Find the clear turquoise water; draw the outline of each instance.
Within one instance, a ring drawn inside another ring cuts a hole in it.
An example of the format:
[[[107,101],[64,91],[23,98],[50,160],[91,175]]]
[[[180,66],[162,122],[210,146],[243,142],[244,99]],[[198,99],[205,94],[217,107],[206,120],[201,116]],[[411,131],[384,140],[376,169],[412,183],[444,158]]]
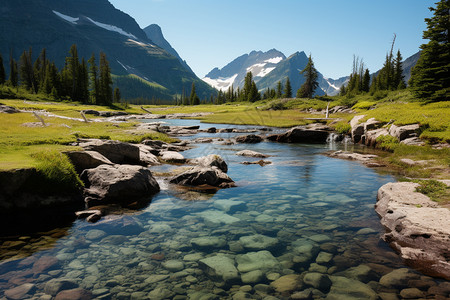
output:
[[[204,194],[187,189],[182,191],[159,178],[162,191],[154,196],[150,205],[141,211],[109,216],[94,225],[78,220],[71,225],[63,237],[59,237],[56,230],[46,235],[21,237],[31,254],[28,258],[12,260],[0,264],[0,299],[9,290],[24,283],[35,284],[26,297],[38,299],[50,291],[51,280],[63,278],[92,293],[97,299],[227,299],[243,297],[258,299],[270,296],[287,300],[295,292],[310,291],[315,298],[332,297],[329,288],[321,291],[305,283],[295,291],[281,293],[267,287],[275,279],[283,275],[317,272],[333,276],[342,276],[356,280],[348,271],[363,264],[370,267],[370,274],[358,281],[376,294],[384,293],[399,294],[402,288],[415,287],[407,281],[397,288],[380,286],[379,280],[383,275],[400,268],[407,268],[398,257],[380,238],[384,232],[374,211],[378,187],[395,180],[392,176],[378,173],[355,162],[329,158],[323,155],[326,150],[344,147],[340,145],[311,145],[270,143],[230,145],[211,144],[200,144],[182,154],[189,159],[210,154],[220,154],[226,161],[229,168],[228,174],[238,185],[234,188],[220,190],[213,194]],[[263,277],[249,283],[238,280],[227,283],[206,273],[199,260],[220,255],[228,256],[238,267],[237,257],[243,254],[265,250],[245,247],[240,237],[263,235],[276,240],[275,245],[268,248],[278,263],[276,267],[262,270]],[[240,164],[257,159],[235,156],[236,151],[248,149],[271,155],[267,159],[273,163],[266,166]],[[200,237],[215,238],[225,241],[224,245],[202,248],[196,247],[193,240]],[[302,244],[312,244],[316,250],[309,259],[299,261],[302,254],[295,249]],[[44,270],[37,269],[36,262],[43,258],[56,258],[56,264]],[[238,201],[237,209],[226,211],[219,204],[225,201]],[[199,121],[163,120],[178,125],[193,125]],[[320,261],[317,256],[320,251],[332,256],[328,262]],[[341,290],[341,299],[353,299],[349,297],[356,294],[349,289],[347,298]],[[362,292],[355,299],[371,299]],[[156,166],[150,169],[157,171],[165,168]],[[203,128],[220,126],[202,124]],[[200,136],[220,136],[213,134]],[[432,280],[421,276],[422,280]],[[229,133],[221,136],[227,138]]]

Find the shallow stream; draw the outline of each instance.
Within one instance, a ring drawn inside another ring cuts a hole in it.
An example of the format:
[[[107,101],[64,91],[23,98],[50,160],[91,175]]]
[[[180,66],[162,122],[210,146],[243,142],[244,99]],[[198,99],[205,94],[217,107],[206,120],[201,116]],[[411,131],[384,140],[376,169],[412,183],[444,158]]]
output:
[[[24,298],[47,299],[68,288],[81,288],[91,293],[95,299],[286,299],[310,299],[315,298],[340,299],[394,299],[406,290],[423,293],[423,297],[431,297],[427,291],[444,283],[418,273],[408,268],[380,237],[384,231],[374,210],[378,187],[396,180],[392,176],[378,173],[356,162],[334,159],[322,154],[328,150],[342,148],[343,144],[311,145],[262,142],[257,144],[220,145],[212,143],[197,144],[195,148],[182,153],[187,159],[212,154],[220,154],[228,164],[228,174],[236,183],[238,187],[220,190],[215,193],[201,193],[188,189],[180,190],[160,179],[161,192],[154,196],[150,205],[140,211],[106,217],[96,224],[89,224],[79,219],[68,228],[58,228],[48,233],[24,235],[9,243],[16,246],[2,247],[3,252],[28,250],[29,256],[18,259],[10,258],[0,264],[0,299],[16,288],[27,289]],[[237,156],[236,151],[248,149],[269,155],[270,166],[246,165],[240,163],[259,159]],[[203,128],[237,126],[202,124],[194,120],[157,120],[172,125],[199,125]],[[235,134],[209,134],[203,133],[187,139],[198,137],[229,137]],[[167,167],[157,166],[150,169],[157,172],[167,171]]]

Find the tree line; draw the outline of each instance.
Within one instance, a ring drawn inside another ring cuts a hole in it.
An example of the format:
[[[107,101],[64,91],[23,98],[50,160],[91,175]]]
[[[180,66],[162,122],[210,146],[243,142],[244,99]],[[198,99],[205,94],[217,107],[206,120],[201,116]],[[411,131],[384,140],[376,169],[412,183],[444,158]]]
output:
[[[112,85],[111,68],[104,52],[100,52],[99,59],[99,65],[97,65],[94,53],[86,63],[84,58],[79,59],[77,47],[74,43],[70,49],[63,68],[59,71],[54,62],[48,59],[46,49],[42,49],[40,54],[33,62],[32,55],[32,49],[24,50],[18,62],[10,54],[9,65],[9,77],[7,80],[2,56],[0,55],[0,85],[4,85],[15,88],[22,87],[34,94],[44,94],[54,99],[77,101],[88,104],[109,105],[115,102],[120,102],[120,91],[117,87],[113,92]]]

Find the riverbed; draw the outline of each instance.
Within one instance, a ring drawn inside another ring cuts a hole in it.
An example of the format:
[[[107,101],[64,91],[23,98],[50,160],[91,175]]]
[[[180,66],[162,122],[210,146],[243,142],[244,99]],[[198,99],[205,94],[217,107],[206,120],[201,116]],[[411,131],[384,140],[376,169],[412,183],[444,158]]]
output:
[[[0,264],[0,298],[16,288],[27,289],[24,298],[47,299],[64,290],[82,289],[96,299],[284,299],[291,297],[298,299],[326,298],[331,299],[371,299],[399,295],[407,290],[429,296],[431,288],[443,285],[441,281],[422,275],[407,267],[380,237],[384,231],[374,210],[377,191],[384,183],[396,181],[393,176],[366,167],[357,162],[335,159],[322,155],[329,150],[337,150],[356,146],[340,143],[332,143],[315,145],[264,142],[255,144],[239,144],[201,143],[182,153],[187,159],[213,154],[219,154],[228,164],[228,175],[237,183],[235,188],[202,191],[174,186],[162,178],[158,178],[161,190],[146,208],[117,215],[109,215],[94,225],[79,219],[66,228],[55,228],[47,233],[31,233],[12,239],[3,238],[14,246],[1,250],[28,253],[23,257],[10,257]],[[148,120],[173,125],[249,129],[261,130],[261,127],[202,124],[195,120],[161,120]],[[236,152],[246,149],[268,154],[269,165],[243,164],[260,160],[256,158],[237,156]],[[238,133],[201,133],[194,136],[179,137],[188,141],[198,137],[227,138],[235,137]],[[167,172],[180,166],[161,166],[149,167],[155,173]]]

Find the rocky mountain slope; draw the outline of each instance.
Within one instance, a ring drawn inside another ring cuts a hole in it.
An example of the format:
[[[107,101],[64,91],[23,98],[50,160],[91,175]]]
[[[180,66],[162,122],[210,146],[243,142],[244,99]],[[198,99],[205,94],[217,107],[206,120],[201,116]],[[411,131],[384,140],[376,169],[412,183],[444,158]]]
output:
[[[133,18],[117,9],[106,0],[3,0],[0,9],[1,14],[0,23],[0,52],[7,63],[10,52],[17,61],[23,50],[33,48],[33,59],[37,57],[42,48],[46,48],[48,57],[62,67],[71,45],[77,44],[79,55],[87,60],[94,52],[98,58],[100,51],[105,52],[109,61],[115,81],[121,90],[123,98],[143,98],[150,99],[154,97],[170,99],[177,94],[181,94],[183,90],[190,91],[192,82],[195,82],[197,92],[200,98],[205,98],[215,92],[212,88],[199,79],[186,65],[181,63],[177,57],[160,47],[148,37]],[[9,65],[5,64],[7,70]]]

